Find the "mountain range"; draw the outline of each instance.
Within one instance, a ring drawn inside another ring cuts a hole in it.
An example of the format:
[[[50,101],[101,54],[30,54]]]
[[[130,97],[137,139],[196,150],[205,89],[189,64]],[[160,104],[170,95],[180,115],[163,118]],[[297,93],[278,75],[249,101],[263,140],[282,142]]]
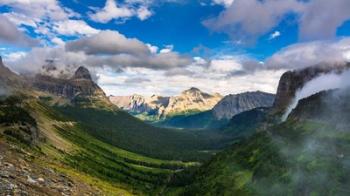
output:
[[[217,93],[211,95],[202,91],[197,88],[193,87],[184,91],[178,96],[169,97],[153,95],[149,97],[145,97],[140,95],[124,96],[110,96],[110,101],[120,108],[141,119],[152,122],[154,125],[162,127],[185,128],[194,129],[217,128],[224,125],[234,116],[242,112],[261,107],[272,107],[274,100],[274,95],[272,94],[261,92],[249,92],[232,95],[228,95],[224,97]]]
[[[231,95],[226,96],[215,105],[212,109],[207,111],[194,114],[186,115],[175,116],[164,120],[158,123],[158,125],[166,127],[184,128],[193,129],[206,129],[219,128],[225,126],[230,120],[234,116],[243,112],[262,107],[272,107],[274,100],[274,95],[272,94],[258,91],[256,92],[249,92]]]
[[[193,87],[189,89],[184,91],[178,96],[167,97],[154,95],[149,97],[145,97],[140,95],[124,96],[111,96],[110,99],[112,103],[125,110],[137,116],[146,116],[146,119],[152,119],[159,120],[179,115],[186,115],[206,111],[212,109],[222,98],[221,94],[216,93],[212,95],[201,91],[197,88]]]
[[[194,88],[189,89],[174,99],[154,96],[146,100],[142,97],[133,97],[138,103],[130,103],[129,97],[118,100],[136,112],[151,113],[152,108],[158,111],[157,105],[167,104],[171,106],[169,110],[161,110],[166,118],[162,123],[170,119],[191,119],[183,122],[194,122],[198,125],[213,122],[214,117],[225,122],[215,129],[175,129],[155,127],[136,118],[112,104],[101,88],[94,82],[88,70],[80,66],[71,77],[62,78],[45,75],[37,75],[30,79],[14,73],[0,62],[0,79],[3,90],[0,101],[0,194],[9,195],[214,195],[347,195],[350,184],[350,153],[350,118],[349,89],[335,89],[319,92],[301,99],[285,121],[281,121],[282,114],[291,103],[298,91],[313,79],[326,73],[341,73],[349,69],[350,65],[328,67],[323,65],[285,73],[281,78],[276,95],[260,92],[252,92],[216,98],[220,95],[210,95]],[[193,108],[202,108],[204,112],[199,112]],[[153,103],[152,107],[147,104],[141,105],[146,102]]]

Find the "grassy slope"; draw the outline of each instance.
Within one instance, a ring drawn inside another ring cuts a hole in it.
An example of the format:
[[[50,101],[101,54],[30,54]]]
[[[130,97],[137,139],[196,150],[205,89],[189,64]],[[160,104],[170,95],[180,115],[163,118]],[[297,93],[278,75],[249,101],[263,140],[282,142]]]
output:
[[[48,106],[33,99],[28,99],[20,106],[10,106],[5,108],[1,107],[1,112],[19,110],[23,112],[13,114],[19,123],[27,121],[34,125],[33,120],[34,118],[41,133],[47,139],[40,143],[39,147],[31,149],[36,156],[34,161],[39,163],[45,167],[53,168],[79,180],[97,187],[102,190],[107,195],[150,194],[152,195],[161,192],[168,180],[171,174],[178,170],[197,165],[197,163],[186,163],[178,161],[165,161],[144,156],[126,151],[103,142],[87,134],[83,127],[78,123],[70,121],[69,118]],[[10,140],[17,140],[15,136]],[[0,122],[10,121],[5,119]],[[11,117],[11,121],[16,120]],[[29,117],[29,113],[33,118]]]
[[[172,129],[156,128],[141,121],[122,111],[112,111],[87,108],[65,107],[56,107],[55,109],[66,115],[70,119],[79,122],[82,128],[87,131],[92,135],[112,145],[131,151],[158,158],[170,160],[202,160],[210,157],[212,153],[224,146],[225,142],[228,138],[213,131],[191,131]]]
[[[335,131],[333,126],[329,126],[315,121],[291,121],[270,128],[268,132],[264,132],[258,133],[251,137],[234,145],[230,148],[220,153],[209,162],[199,169],[185,187],[169,188],[169,194],[172,193],[191,195],[299,195],[348,195],[350,183],[350,169],[349,165],[350,133],[342,130]]]

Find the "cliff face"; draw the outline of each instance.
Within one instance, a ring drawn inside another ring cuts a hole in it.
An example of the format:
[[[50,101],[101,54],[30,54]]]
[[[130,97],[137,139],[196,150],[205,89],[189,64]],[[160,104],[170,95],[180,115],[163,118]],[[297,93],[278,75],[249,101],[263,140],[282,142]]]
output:
[[[306,83],[319,76],[325,74],[332,72],[340,72],[350,67],[350,63],[345,65],[321,65],[310,67],[300,70],[293,71],[289,71],[283,74],[280,80],[274,104],[274,112],[280,112],[285,110],[288,106],[296,94],[297,91],[303,87]]]
[[[73,76],[69,79],[65,79],[55,78],[51,76],[41,75],[36,75],[33,82],[32,86],[38,90],[50,93],[57,96],[61,96],[66,98],[72,101],[81,100],[93,99],[109,103],[109,101],[104,92],[92,79],[88,69],[83,67],[79,67]]]
[[[259,92],[250,92],[239,94],[225,96],[212,110],[215,118],[218,120],[227,119],[225,120],[229,120],[235,115],[245,111],[260,107],[271,107],[273,104],[275,96],[272,94],[261,92],[257,91]]]

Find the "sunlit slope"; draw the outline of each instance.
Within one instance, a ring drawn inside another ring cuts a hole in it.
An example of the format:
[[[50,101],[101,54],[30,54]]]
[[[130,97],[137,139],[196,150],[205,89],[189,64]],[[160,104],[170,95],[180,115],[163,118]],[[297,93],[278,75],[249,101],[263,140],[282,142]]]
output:
[[[88,184],[99,189],[107,195],[113,195],[130,193],[131,194],[154,194],[159,193],[167,182],[171,174],[177,170],[196,165],[196,163],[185,163],[177,161],[164,161],[157,159],[150,158],[126,151],[111,145],[105,143],[88,134],[80,124],[71,120],[62,114],[48,106],[31,98],[20,100],[15,99],[11,102],[1,103],[1,124],[7,126],[6,131],[11,126],[11,132],[0,132],[5,137],[0,140],[4,140],[14,145],[19,146],[23,146],[33,154],[34,162],[38,162],[45,167],[54,169],[80,181]],[[38,135],[27,132],[34,129],[38,131]]]

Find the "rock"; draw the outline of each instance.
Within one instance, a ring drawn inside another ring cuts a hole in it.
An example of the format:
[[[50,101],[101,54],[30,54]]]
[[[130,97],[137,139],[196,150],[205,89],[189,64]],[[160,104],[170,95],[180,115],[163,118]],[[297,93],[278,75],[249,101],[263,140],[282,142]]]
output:
[[[37,183],[37,181],[33,179],[33,178],[28,175],[27,178],[27,182],[33,184]]]
[[[45,183],[45,182],[44,178],[39,177],[37,180],[37,181],[41,183]]]

